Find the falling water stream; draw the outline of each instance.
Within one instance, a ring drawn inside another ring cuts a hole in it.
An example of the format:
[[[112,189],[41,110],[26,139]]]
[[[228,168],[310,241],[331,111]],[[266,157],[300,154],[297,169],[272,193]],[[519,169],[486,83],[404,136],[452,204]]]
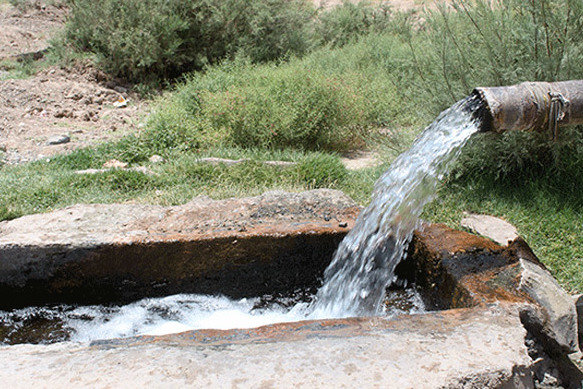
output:
[[[69,339],[80,341],[150,334],[158,335],[194,329],[207,328],[221,329],[253,327],[278,322],[379,314],[382,309],[386,289],[394,280],[394,269],[405,255],[407,246],[413,232],[420,224],[420,215],[425,205],[433,199],[439,182],[470,136],[479,130],[478,123],[473,114],[480,104],[472,98],[466,98],[440,114],[432,124],[428,126],[409,150],[398,157],[376,183],[371,203],[360,215],[354,227],[341,243],[324,276],[324,283],[314,298],[281,301],[266,305],[258,298],[235,301],[223,297],[194,295],[179,295],[160,298],[149,298],[124,306],[101,306],[79,307],[62,305],[54,307],[32,307],[10,312],[0,312],[0,342],[30,342],[31,330],[34,338],[37,325],[42,327],[42,331],[55,327],[48,337],[38,341],[49,342]],[[423,302],[416,292],[410,289],[403,292],[406,312],[424,311]],[[384,314],[391,315],[404,313],[402,308],[394,307]]]
[[[379,312],[386,288],[394,279],[394,269],[403,257],[413,232],[420,224],[420,215],[425,205],[434,199],[438,184],[470,136],[480,129],[473,113],[479,106],[475,97],[467,97],[441,113],[435,121],[427,127],[409,150],[399,156],[376,182],[371,203],[359,216],[354,227],[343,240],[325,274],[324,284],[319,290],[312,306],[312,316],[319,318],[370,315]]]

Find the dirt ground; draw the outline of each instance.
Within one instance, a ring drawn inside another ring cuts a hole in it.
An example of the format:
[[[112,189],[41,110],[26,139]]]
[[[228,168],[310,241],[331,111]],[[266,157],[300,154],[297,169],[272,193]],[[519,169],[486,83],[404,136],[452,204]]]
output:
[[[0,160],[11,165],[44,158],[118,137],[129,132],[138,131],[147,113],[148,102],[140,101],[136,95],[128,94],[127,89],[111,80],[88,62],[79,64],[71,68],[50,67],[31,77],[23,79],[14,78],[1,64],[10,61],[14,62],[18,56],[41,52],[49,47],[51,38],[61,30],[66,19],[67,9],[39,0],[36,6],[20,11],[5,0],[0,0]],[[424,6],[427,0],[394,0],[389,2],[399,9],[405,10]],[[329,7],[339,4],[342,0],[313,0],[319,5]],[[121,98],[127,99],[127,107],[117,108],[113,104]],[[59,144],[51,144],[56,136],[69,140]],[[366,155],[367,165],[371,157]]]
[[[147,105],[115,82],[86,62],[68,68],[52,67],[44,69],[32,77],[23,79],[12,78],[9,72],[0,66],[0,156],[8,165],[36,160],[108,140],[138,129],[140,121],[145,115]],[[22,12],[0,0],[0,61],[15,61],[19,55],[39,52],[49,47],[50,38],[62,28],[66,17],[66,9],[40,3],[40,7],[34,7]],[[114,102],[125,98],[128,106],[121,108],[114,107]],[[57,137],[69,138],[68,142],[57,144],[48,144]]]
[[[49,40],[62,26],[65,20],[67,10],[57,7],[44,5],[39,2],[39,8],[35,7],[28,10],[24,13],[18,10],[5,1],[0,0],[0,60],[19,54],[40,51],[49,47]]]

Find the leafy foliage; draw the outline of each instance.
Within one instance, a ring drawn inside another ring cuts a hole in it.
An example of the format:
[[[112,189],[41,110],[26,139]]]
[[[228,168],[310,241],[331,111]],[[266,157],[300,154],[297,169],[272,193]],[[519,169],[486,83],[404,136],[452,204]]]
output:
[[[272,60],[290,54],[302,54],[311,48],[312,40],[310,36],[314,10],[310,3],[303,0],[195,0],[191,1],[169,0],[104,0],[97,2],[89,0],[73,0],[71,14],[67,27],[67,40],[81,50],[94,52],[107,70],[116,75],[139,81],[154,77],[172,77],[188,70],[196,69],[242,51],[255,61]]]
[[[568,0],[549,0],[533,1],[503,0],[492,2],[482,0],[464,1],[452,1],[453,11],[442,8],[429,14],[425,28],[417,35],[411,31],[407,41],[416,60],[417,77],[412,81],[423,93],[429,106],[436,111],[469,94],[473,87],[505,85],[526,81],[553,81],[583,77],[583,69],[580,65],[583,60],[583,2]],[[515,185],[526,180],[541,179],[572,193],[582,190],[583,131],[579,129],[564,129],[558,141],[550,140],[549,134],[516,132],[499,135],[490,134],[474,139],[466,149],[455,174],[458,179],[482,179],[496,185]],[[430,43],[420,49],[415,46],[420,38]]]
[[[368,79],[356,73],[343,63],[336,63],[336,69],[317,64],[311,55],[304,59],[295,59],[283,64],[254,65],[242,60],[225,63],[221,66],[209,68],[206,72],[192,75],[170,95],[160,101],[148,127],[154,132],[187,134],[197,140],[190,143],[196,147],[205,148],[219,144],[272,149],[287,148],[305,150],[343,150],[356,148],[363,145],[369,133],[378,126],[389,108],[397,105],[393,85],[380,74],[376,76],[373,69],[368,69],[372,78]]]
[[[403,15],[391,12],[391,8],[385,3],[374,5],[366,1],[354,2],[348,0],[344,0],[341,4],[319,15],[319,22],[317,26],[318,39],[323,43],[333,47],[337,47],[357,41],[362,36],[371,33],[386,33],[395,29],[399,24],[394,22],[397,20],[409,20]]]

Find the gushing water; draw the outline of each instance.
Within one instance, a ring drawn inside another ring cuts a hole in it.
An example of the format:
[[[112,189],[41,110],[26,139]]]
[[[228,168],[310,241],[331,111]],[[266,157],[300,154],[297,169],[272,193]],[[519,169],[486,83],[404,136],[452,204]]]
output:
[[[394,281],[394,269],[403,257],[413,231],[420,226],[420,215],[425,205],[433,199],[439,182],[470,136],[480,129],[472,113],[479,106],[473,97],[460,101],[439,115],[435,121],[427,127],[411,148],[399,156],[375,184],[372,202],[360,215],[354,227],[341,243],[324,276],[324,284],[320,289],[312,305],[311,317],[322,318],[369,315],[378,313],[387,286]]]
[[[394,269],[404,255],[413,232],[420,224],[419,218],[424,206],[434,198],[438,183],[469,137],[480,128],[473,114],[480,104],[472,98],[466,98],[442,113],[421,135],[410,150],[400,155],[376,183],[371,204],[362,212],[352,230],[341,243],[332,262],[325,272],[325,282],[311,303],[301,300],[274,300],[275,304],[263,306],[259,298],[235,301],[220,297],[193,295],[179,295],[153,299],[146,299],[121,307],[90,306],[86,307],[58,306],[53,308],[34,307],[8,312],[0,312],[0,327],[8,336],[4,339],[0,338],[0,343],[18,343],[30,341],[54,342],[68,339],[80,341],[145,334],[163,334],[201,328],[245,328],[286,321],[366,315],[380,313],[386,287],[394,281]],[[386,309],[387,316],[424,311],[424,305],[418,293],[410,289],[399,295],[388,296],[402,302]],[[35,335],[38,329],[45,334],[39,338]]]
[[[33,343],[51,343],[69,340],[79,342],[144,335],[161,335],[199,329],[216,329],[249,328],[276,323],[304,320],[306,317],[310,295],[299,290],[292,294],[256,297],[233,300],[223,296],[183,294],[157,298],[146,298],[124,306],[74,306],[66,305],[35,307],[29,307],[8,312],[0,311],[0,344]],[[388,297],[389,302],[385,314],[390,317],[402,314],[424,312],[424,304],[417,290],[411,289],[391,291]]]

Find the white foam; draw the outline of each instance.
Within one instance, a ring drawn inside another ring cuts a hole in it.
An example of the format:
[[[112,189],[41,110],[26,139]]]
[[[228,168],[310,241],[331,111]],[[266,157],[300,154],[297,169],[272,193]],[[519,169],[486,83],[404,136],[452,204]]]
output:
[[[303,312],[306,304],[299,304],[292,309],[284,309],[277,306],[266,309],[253,309],[259,299],[253,299],[231,300],[225,297],[219,297],[200,295],[186,295],[182,294],[156,299],[146,299],[122,307],[108,308],[100,306],[80,307],[68,312],[65,321],[66,326],[74,330],[71,340],[85,342],[100,339],[107,339],[127,337],[141,335],[162,335],[200,329],[216,329],[251,328],[276,323],[302,320],[306,318]]]

